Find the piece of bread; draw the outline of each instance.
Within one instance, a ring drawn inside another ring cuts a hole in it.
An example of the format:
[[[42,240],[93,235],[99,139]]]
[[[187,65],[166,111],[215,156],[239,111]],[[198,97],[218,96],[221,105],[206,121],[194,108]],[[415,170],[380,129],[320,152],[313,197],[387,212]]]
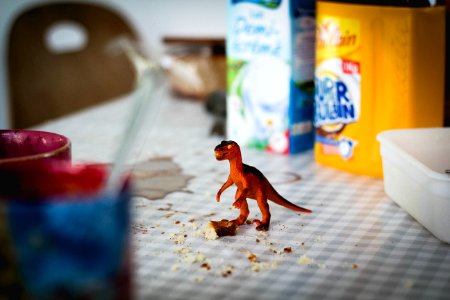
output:
[[[224,220],[218,221],[210,221],[207,226],[205,232],[205,238],[210,240],[214,240],[220,238],[218,237],[227,236],[232,236],[236,235],[238,227],[235,222],[223,219]]]

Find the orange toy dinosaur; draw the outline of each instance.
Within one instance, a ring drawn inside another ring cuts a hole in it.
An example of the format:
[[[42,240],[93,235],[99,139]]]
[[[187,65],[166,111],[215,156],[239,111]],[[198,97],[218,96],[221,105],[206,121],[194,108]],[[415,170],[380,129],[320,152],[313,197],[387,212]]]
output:
[[[257,225],[256,229],[260,231],[268,231],[271,216],[267,199],[285,207],[298,212],[309,213],[313,211],[298,206],[290,202],[281,196],[273,187],[262,173],[254,167],[242,163],[242,157],[239,145],[233,141],[223,141],[215,147],[215,156],[218,161],[229,160],[230,166],[230,174],[227,180],[219,190],[216,197],[216,201],[220,202],[220,197],[224,190],[236,183],[237,189],[233,206],[241,210],[238,218],[233,221],[238,225],[242,225],[247,219],[249,212],[247,198],[255,199],[262,214],[262,220],[251,221]]]

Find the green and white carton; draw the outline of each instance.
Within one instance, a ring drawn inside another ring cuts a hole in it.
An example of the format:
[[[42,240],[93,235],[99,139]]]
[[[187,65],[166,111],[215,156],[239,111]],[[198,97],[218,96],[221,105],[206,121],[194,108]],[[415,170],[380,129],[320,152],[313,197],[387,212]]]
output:
[[[227,29],[226,49],[227,55],[227,137],[239,143],[243,146],[266,150],[277,153],[295,153],[313,148],[314,139],[313,122],[315,43],[315,1],[311,0],[228,0]]]

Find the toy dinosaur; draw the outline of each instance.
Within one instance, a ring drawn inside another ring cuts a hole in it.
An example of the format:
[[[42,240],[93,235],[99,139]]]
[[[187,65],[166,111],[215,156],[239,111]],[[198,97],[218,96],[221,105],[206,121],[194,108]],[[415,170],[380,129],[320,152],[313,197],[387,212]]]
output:
[[[220,202],[220,197],[224,190],[236,183],[237,189],[233,206],[241,210],[238,218],[233,221],[238,225],[242,225],[247,220],[249,213],[247,198],[255,199],[262,214],[262,220],[251,221],[257,225],[256,229],[260,231],[267,231],[269,227],[271,215],[269,209],[268,200],[285,207],[298,212],[311,213],[312,211],[296,205],[282,197],[273,187],[264,175],[256,168],[242,163],[242,157],[239,145],[233,141],[223,141],[215,147],[215,156],[218,161],[229,160],[230,166],[230,173],[228,178],[218,192],[215,201]]]

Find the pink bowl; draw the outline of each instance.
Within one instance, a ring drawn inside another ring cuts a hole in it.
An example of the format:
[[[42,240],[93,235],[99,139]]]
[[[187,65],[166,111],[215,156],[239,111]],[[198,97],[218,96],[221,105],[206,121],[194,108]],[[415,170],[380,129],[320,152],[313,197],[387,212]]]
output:
[[[0,166],[11,166],[16,164],[31,163],[40,160],[61,160],[70,161],[71,157],[71,144],[69,139],[62,135],[50,132],[31,130],[0,130]]]

